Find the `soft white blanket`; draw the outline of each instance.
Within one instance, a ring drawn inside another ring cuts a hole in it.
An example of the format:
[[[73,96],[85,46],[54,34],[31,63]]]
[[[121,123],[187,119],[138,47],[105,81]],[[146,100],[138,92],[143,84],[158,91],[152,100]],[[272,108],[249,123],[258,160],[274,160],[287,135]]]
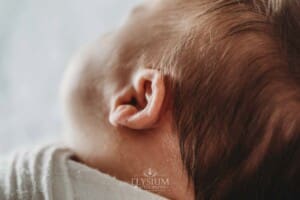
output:
[[[72,154],[68,149],[52,145],[43,147],[28,151],[22,151],[13,155],[8,159],[2,159],[0,163],[0,199],[3,200],[60,200],[69,200],[73,199],[80,200],[122,200],[160,200],[164,198],[141,189],[121,181],[81,164],[71,160],[70,157]]]

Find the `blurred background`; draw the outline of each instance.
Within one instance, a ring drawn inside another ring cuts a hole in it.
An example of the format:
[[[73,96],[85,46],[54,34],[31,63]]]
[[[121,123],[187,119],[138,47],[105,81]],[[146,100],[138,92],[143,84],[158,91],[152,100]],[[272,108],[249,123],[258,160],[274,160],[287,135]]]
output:
[[[60,137],[62,128],[61,107],[58,96],[59,88],[63,73],[68,62],[72,54],[79,49],[81,45],[94,40],[100,35],[117,27],[127,15],[131,8],[142,0],[0,0],[0,154],[3,154],[21,146],[26,146],[38,144],[46,141],[55,140]]]

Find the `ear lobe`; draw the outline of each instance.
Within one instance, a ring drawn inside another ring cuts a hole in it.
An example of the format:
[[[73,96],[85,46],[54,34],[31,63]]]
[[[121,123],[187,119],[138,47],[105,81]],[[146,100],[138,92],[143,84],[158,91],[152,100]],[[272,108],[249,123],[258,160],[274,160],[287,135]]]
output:
[[[122,126],[137,130],[146,129],[154,127],[156,123],[159,119],[165,97],[165,87],[163,77],[159,71],[151,69],[140,69],[135,75],[130,87],[117,94],[113,101],[110,113],[109,120],[112,125],[117,126]]]

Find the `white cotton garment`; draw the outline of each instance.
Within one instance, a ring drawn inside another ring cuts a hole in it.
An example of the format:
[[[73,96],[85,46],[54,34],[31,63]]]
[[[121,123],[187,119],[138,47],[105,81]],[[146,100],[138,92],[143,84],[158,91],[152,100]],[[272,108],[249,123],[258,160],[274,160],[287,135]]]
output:
[[[0,200],[163,200],[164,198],[124,182],[118,180],[108,175],[71,160],[72,152],[66,148],[55,146],[57,145],[50,145],[27,151],[22,151],[14,154],[7,159],[1,159],[0,164]]]

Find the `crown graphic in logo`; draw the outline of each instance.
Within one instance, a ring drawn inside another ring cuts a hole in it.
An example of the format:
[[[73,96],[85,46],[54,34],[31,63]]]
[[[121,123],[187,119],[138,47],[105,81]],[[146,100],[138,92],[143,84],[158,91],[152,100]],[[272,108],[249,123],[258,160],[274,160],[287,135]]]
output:
[[[143,176],[150,177],[155,177],[157,174],[158,173],[154,170],[150,168],[146,169],[148,170],[145,170],[143,174],[145,175]]]

